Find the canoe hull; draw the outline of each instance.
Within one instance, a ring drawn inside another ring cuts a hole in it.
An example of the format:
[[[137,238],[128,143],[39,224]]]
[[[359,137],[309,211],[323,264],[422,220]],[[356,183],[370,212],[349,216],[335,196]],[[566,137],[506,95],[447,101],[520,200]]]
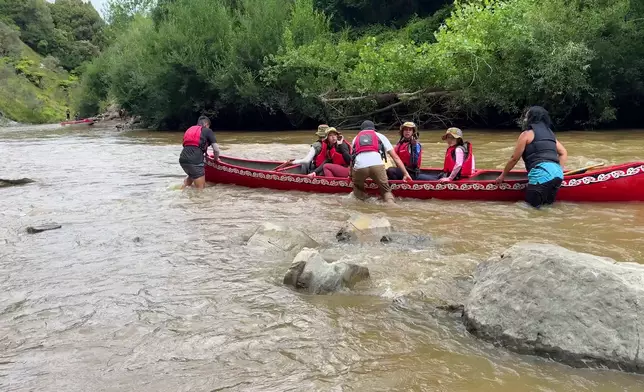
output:
[[[310,177],[300,174],[276,172],[271,170],[264,170],[258,167],[276,167],[282,162],[254,161],[226,157],[222,157],[219,161],[207,160],[205,169],[206,181],[214,183],[233,184],[245,187],[320,193],[350,193],[352,189],[351,180],[347,178]],[[611,202],[644,201],[644,162],[635,162],[603,168],[589,173],[566,176],[557,197],[557,201],[590,202]],[[419,181],[411,183],[405,183],[401,181],[390,181],[393,193],[396,197],[423,199],[467,200],[486,201],[516,201],[523,200],[527,183],[527,179],[513,180],[497,185],[493,180],[500,172],[492,170],[482,170],[475,173],[475,177],[486,178],[486,180],[477,180],[467,179],[444,183],[433,181]],[[367,191],[372,194],[377,194],[377,185],[367,180]],[[515,178],[525,176],[525,172],[511,172]]]

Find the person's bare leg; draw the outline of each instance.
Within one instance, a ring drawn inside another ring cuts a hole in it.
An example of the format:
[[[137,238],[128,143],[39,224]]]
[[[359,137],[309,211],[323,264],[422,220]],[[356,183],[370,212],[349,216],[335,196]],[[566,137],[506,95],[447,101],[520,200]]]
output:
[[[205,176],[203,176],[193,180],[194,185],[196,189],[204,189],[205,187],[206,182],[205,180]]]
[[[184,180],[181,189],[186,189],[184,188],[189,187],[193,185],[193,181],[188,175]]]

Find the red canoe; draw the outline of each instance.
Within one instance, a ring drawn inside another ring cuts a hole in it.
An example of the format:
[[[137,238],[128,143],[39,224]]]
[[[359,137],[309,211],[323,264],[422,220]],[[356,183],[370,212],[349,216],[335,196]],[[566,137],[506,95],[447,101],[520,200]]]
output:
[[[62,122],[60,124],[61,126],[76,125],[92,125],[94,124],[94,120],[92,119],[80,119],[82,120],[77,120]]]
[[[291,166],[282,171],[274,170],[284,162],[256,161],[223,156],[216,162],[209,158],[206,163],[205,172],[206,180],[213,183],[232,184],[249,187],[322,193],[349,193],[352,189],[350,178],[310,177],[299,173],[299,166]],[[401,181],[390,181],[394,195],[408,198],[501,201],[514,201],[523,200],[527,179],[525,171],[513,171],[506,177],[506,181],[498,186],[494,181],[501,172],[498,170],[477,170],[472,177],[451,182],[419,181],[408,183]],[[633,162],[603,168],[584,173],[566,176],[557,197],[558,201],[591,202],[611,202],[644,201],[644,162]],[[368,181],[367,188],[370,193],[377,194],[377,185]],[[436,172],[440,169],[423,169],[424,172]]]

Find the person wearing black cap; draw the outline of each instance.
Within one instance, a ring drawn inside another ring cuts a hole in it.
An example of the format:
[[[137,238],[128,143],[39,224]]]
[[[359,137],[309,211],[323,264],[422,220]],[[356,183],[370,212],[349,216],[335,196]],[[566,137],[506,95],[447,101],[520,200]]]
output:
[[[371,121],[366,120],[362,123],[361,130],[352,142],[353,149],[351,168],[351,177],[353,185],[353,192],[355,197],[362,200],[366,199],[365,186],[365,182],[368,177],[378,185],[380,193],[384,201],[391,203],[395,201],[389,185],[386,169],[383,160],[386,160],[386,154],[391,157],[402,172],[404,181],[412,181],[412,180],[403,163],[395,151],[390,141],[382,134],[375,131],[375,124]]]
[[[182,188],[194,185],[195,188],[202,189],[205,187],[205,177],[204,158],[207,152],[208,146],[212,146],[215,161],[219,156],[219,149],[214,132],[210,128],[211,123],[209,118],[205,116],[201,116],[198,120],[198,124],[189,128],[185,133],[183,139],[183,149],[180,155],[179,162],[182,168],[187,175],[184,181]]]

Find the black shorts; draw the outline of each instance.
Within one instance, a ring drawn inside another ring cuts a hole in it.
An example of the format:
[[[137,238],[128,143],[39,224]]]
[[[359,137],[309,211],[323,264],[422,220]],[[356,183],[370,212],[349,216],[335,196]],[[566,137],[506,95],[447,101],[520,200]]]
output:
[[[195,164],[180,163],[181,166],[184,171],[188,176],[190,178],[194,180],[195,179],[205,176],[205,172],[204,163],[199,164],[195,165]]]
[[[533,207],[538,208],[544,205],[553,204],[555,201],[557,193],[562,183],[562,178],[554,178],[554,179],[542,184],[528,184],[525,197],[525,201]]]

